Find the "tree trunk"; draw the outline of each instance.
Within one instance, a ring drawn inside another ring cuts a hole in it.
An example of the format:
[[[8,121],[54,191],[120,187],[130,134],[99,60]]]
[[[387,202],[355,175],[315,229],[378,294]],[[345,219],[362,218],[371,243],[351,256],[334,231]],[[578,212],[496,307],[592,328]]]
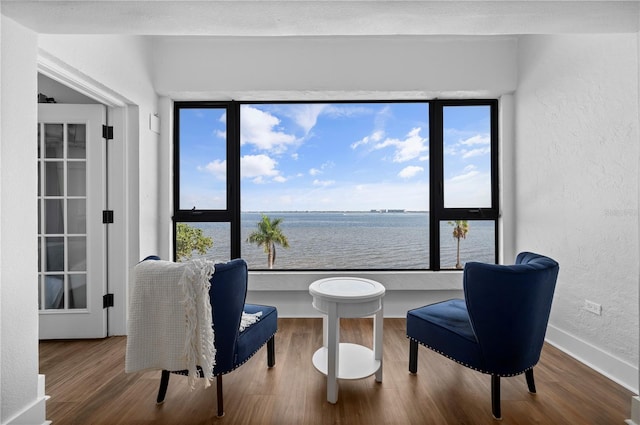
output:
[[[455,264],[456,269],[462,269],[462,265],[460,263],[460,238],[457,238],[457,255],[456,266]]]

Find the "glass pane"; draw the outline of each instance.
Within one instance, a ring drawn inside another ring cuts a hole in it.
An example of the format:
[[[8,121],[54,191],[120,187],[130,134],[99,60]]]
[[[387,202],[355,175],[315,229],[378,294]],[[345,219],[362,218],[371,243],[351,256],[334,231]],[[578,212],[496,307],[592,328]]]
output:
[[[46,271],[64,271],[64,237],[49,237],[45,238],[46,244]]]
[[[63,158],[63,124],[45,124],[45,158]]]
[[[222,222],[202,222],[200,223],[177,223],[176,228],[176,257],[177,261],[184,261],[194,258],[206,258],[216,262],[227,262],[230,258],[230,223]]]
[[[241,134],[242,254],[252,268],[266,269],[271,266],[263,247],[258,245],[260,234],[247,243],[247,238],[256,231],[264,213],[270,220],[281,219],[279,229],[288,242],[289,248],[276,244],[275,269],[425,269],[429,267],[428,209],[429,205],[429,107],[427,103],[402,102],[398,103],[310,103],[241,105]]]
[[[77,159],[81,159],[86,158],[86,125],[82,124],[68,124],[67,129],[68,158]]]
[[[41,157],[41,125],[39,122],[37,125],[37,158],[40,159]]]
[[[226,109],[220,108],[204,108],[200,109],[180,109],[179,149],[180,161],[179,167],[180,183],[180,209],[226,209],[227,188],[226,173]]]
[[[444,175],[444,208],[491,208],[491,123],[490,106],[486,105],[480,106],[452,106],[443,108],[444,157],[443,161]]]
[[[276,257],[272,268],[279,269],[427,269],[429,265],[429,214],[425,212],[373,212],[287,212],[269,213],[265,215],[270,222],[280,219],[278,227],[281,234],[286,238],[289,247],[285,248],[282,243],[275,245]],[[258,242],[264,239],[264,234],[258,224],[263,220],[261,213],[242,213],[242,256],[252,269],[266,269],[270,267],[268,254]]]
[[[495,263],[495,222],[487,220],[459,220],[457,221],[440,221],[440,244],[441,250],[440,255],[441,269],[462,269],[467,261],[475,261],[487,263]]]
[[[68,237],[68,256],[69,260],[68,269],[70,271],[86,271],[86,257],[87,253],[86,250],[87,246],[86,241],[86,237]]]
[[[64,275],[46,275],[45,278],[45,302],[44,309],[64,309]]]
[[[86,196],[86,162],[68,162],[68,196]]]
[[[68,233],[73,234],[86,234],[86,199],[71,199],[67,201],[67,211],[68,229]]]
[[[42,237],[39,236],[37,239],[38,247],[37,255],[38,257],[38,272],[41,272],[42,270],[41,264],[42,256]]]
[[[63,167],[64,163],[60,161],[49,161],[45,163],[45,196],[63,196],[64,180],[64,174]]]
[[[45,234],[64,234],[64,222],[63,199],[45,199]]]
[[[44,276],[40,275],[38,277],[38,285],[37,283],[38,289],[38,307],[39,309],[43,309],[44,307],[42,302],[43,294],[42,286],[41,282]]]
[[[68,308],[73,309],[85,309],[87,306],[87,279],[85,274],[68,274],[69,281],[69,285]]]

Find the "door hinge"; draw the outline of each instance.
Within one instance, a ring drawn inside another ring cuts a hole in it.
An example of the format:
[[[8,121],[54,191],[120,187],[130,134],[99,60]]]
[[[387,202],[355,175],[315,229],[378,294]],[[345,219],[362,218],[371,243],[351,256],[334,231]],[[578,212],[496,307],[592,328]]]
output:
[[[103,295],[103,308],[115,307],[114,306],[114,294],[107,294]]]
[[[113,210],[105,210],[102,212],[103,216],[103,224],[110,224],[114,223],[114,214]]]
[[[102,125],[102,137],[107,140],[112,140],[113,138],[113,126]]]

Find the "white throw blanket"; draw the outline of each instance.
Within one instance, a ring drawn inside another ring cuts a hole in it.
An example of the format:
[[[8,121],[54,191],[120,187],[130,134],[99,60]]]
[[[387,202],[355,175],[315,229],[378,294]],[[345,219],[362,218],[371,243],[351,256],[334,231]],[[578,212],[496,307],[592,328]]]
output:
[[[127,345],[125,368],[126,373],[152,369],[162,369],[172,371],[189,370],[189,384],[193,389],[199,375],[196,366],[200,366],[204,375],[205,387],[209,386],[213,376],[213,367],[215,363],[215,352],[211,308],[209,297],[210,279],[214,272],[214,262],[199,259],[181,263],[158,260],[149,260],[139,263],[134,270],[135,278],[130,294]]]

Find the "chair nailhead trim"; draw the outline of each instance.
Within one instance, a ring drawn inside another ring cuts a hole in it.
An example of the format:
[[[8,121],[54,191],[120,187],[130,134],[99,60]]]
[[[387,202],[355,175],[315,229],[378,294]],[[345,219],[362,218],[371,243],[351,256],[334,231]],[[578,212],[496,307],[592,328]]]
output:
[[[277,332],[277,329],[267,340],[266,342],[261,345],[252,353],[241,363],[237,365],[232,369],[214,376],[217,376],[227,374],[235,370],[244,364],[253,357],[253,355],[259,351],[270,339],[274,337]],[[180,371],[170,371],[170,373],[179,374],[179,375],[188,376],[188,370],[182,370]],[[199,373],[199,377],[202,378],[204,377],[202,372],[200,366],[198,366]]]
[[[407,334],[407,338],[451,360],[473,370],[480,372],[484,374],[488,374],[493,376],[506,377],[511,377],[519,375],[529,370],[533,369],[534,365],[528,367],[522,371],[510,374],[499,374],[486,371],[477,368],[460,361],[420,341],[408,335]]]

